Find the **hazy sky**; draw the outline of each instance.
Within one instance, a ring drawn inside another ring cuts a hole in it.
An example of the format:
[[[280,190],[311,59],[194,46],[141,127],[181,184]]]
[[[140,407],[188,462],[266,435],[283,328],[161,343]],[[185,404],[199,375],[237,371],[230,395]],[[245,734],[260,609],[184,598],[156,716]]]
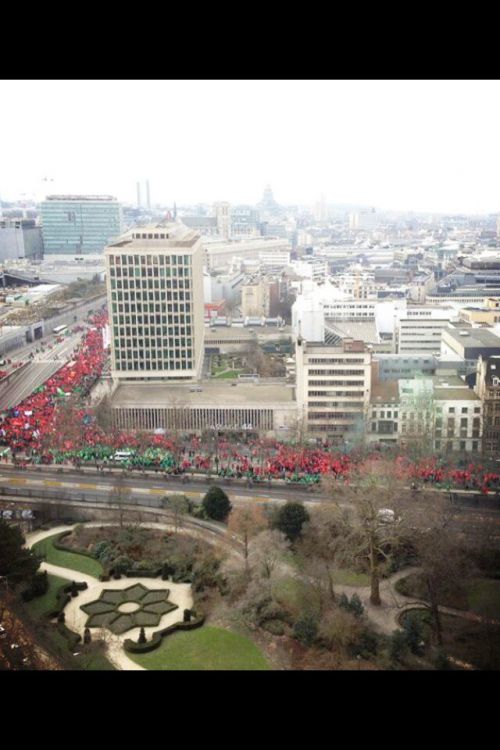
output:
[[[500,211],[500,81],[4,81],[0,83],[2,114],[0,118],[0,197],[11,201],[23,195],[39,199],[49,192],[111,193],[123,201],[135,202],[137,180],[150,180],[152,202],[183,204],[227,199],[232,203],[257,203],[269,182],[279,203],[314,204],[324,192],[328,203],[362,203],[387,209],[441,212],[491,213]],[[54,183],[43,183],[41,178],[52,178]]]

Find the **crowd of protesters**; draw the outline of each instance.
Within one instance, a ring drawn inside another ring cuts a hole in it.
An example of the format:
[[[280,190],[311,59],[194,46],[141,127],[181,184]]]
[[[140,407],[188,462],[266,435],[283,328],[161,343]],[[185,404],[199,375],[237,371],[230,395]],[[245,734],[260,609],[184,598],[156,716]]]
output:
[[[116,464],[116,451],[126,452],[120,458],[120,465],[125,469],[153,469],[173,474],[212,473],[222,477],[246,478],[253,481],[282,480],[307,484],[317,483],[326,475],[346,482],[360,468],[367,455],[347,455],[326,443],[316,446],[286,444],[273,440],[253,438],[230,440],[219,435],[211,441],[192,435],[183,438],[142,432],[106,431],[100,427],[86,397],[101,374],[107,355],[103,347],[102,329],[108,319],[104,310],[89,317],[90,328],[73,354],[72,360],[63,366],[42,386],[4,415],[0,425],[0,443],[9,447],[13,456],[36,463],[56,464],[70,463],[76,466],[93,463],[99,468]],[[478,489],[485,493],[500,490],[500,475],[478,464],[471,464],[463,468],[450,467],[437,458],[413,460],[400,456],[394,460],[394,473],[408,479],[412,486],[425,485],[454,488]],[[73,406],[68,418],[64,419],[68,396],[73,396]]]

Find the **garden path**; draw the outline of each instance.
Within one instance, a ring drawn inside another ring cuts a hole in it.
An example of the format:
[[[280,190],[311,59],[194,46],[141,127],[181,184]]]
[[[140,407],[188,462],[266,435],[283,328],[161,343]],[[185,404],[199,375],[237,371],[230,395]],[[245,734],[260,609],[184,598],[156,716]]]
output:
[[[84,581],[88,584],[88,588],[80,593],[66,605],[64,612],[67,627],[83,636],[87,615],[79,607],[98,598],[104,589],[120,590],[140,582],[148,589],[170,589],[169,600],[178,605],[177,609],[163,616],[157,626],[144,628],[148,640],[156,630],[162,629],[183,619],[183,609],[191,609],[193,602],[190,583],[175,583],[158,579],[133,577],[101,582],[93,577],[71,569],[43,562],[40,569],[69,580]],[[144,669],[129,658],[123,648],[123,643],[127,638],[137,640],[141,628],[134,628],[121,635],[115,635],[107,630],[99,632],[106,644],[107,657],[119,670],[140,670]],[[27,535],[27,543],[29,547],[42,539],[64,531],[72,530],[73,526],[61,526]],[[150,523],[141,526],[168,530],[170,526],[164,524]],[[105,524],[98,522],[85,525],[96,527],[115,524]],[[92,634],[97,632],[92,628]]]

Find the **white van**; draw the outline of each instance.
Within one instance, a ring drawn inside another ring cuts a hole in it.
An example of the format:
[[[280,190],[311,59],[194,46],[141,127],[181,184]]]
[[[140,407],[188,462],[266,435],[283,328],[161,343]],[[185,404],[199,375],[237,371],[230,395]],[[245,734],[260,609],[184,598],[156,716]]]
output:
[[[117,451],[113,456],[112,460],[118,462],[125,461],[129,459],[134,455],[133,452],[129,451]]]

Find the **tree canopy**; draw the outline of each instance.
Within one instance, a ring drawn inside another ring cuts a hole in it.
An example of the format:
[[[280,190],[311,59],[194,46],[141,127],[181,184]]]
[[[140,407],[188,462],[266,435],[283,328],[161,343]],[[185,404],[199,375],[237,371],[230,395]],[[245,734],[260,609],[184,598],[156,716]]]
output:
[[[9,585],[15,585],[27,581],[31,581],[41,563],[39,561],[29,549],[24,548],[25,540],[21,531],[17,526],[11,525],[4,520],[0,518],[0,576],[6,577]]]
[[[284,534],[291,543],[295,542],[301,535],[303,525],[308,522],[310,517],[308,512],[302,503],[298,502],[288,502],[279,508],[275,516],[273,526]]]
[[[210,488],[203,498],[202,505],[208,517],[217,521],[225,521],[231,510],[232,506],[227,495],[220,487],[215,486]]]

